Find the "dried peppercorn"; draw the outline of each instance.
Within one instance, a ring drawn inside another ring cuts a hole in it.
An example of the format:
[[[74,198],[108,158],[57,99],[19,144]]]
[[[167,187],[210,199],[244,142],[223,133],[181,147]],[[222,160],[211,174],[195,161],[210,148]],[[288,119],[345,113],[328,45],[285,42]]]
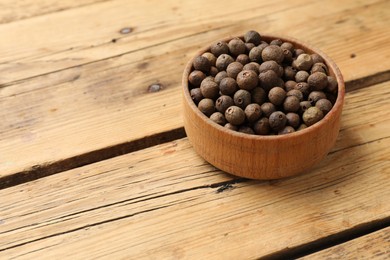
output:
[[[192,86],[193,85],[195,87],[199,87],[201,83],[206,77],[206,76],[203,72],[198,70],[194,70],[189,74],[189,78],[188,79]]]
[[[303,113],[302,118],[304,122],[307,126],[310,126],[318,122],[323,118],[323,114],[321,110],[319,108],[315,107],[310,107]]]
[[[284,101],[286,97],[286,92],[283,88],[279,87],[275,87],[271,89],[268,94],[268,97],[271,103],[272,103],[276,106],[281,105]]]
[[[245,120],[245,114],[243,110],[240,107],[236,106],[230,106],[225,112],[225,117],[228,122],[234,125],[241,125]]]
[[[251,30],[247,32],[246,32],[244,36],[244,39],[246,43],[251,43],[255,45],[259,45],[261,41],[261,36],[257,31]]]
[[[219,87],[217,83],[212,80],[208,80],[204,79],[201,84],[200,87],[201,92],[204,97],[213,99],[218,97],[219,92]]]
[[[219,87],[221,94],[226,95],[232,95],[238,90],[238,86],[236,81],[232,78],[228,77],[226,77],[222,79],[219,85]]]
[[[222,55],[218,56],[216,63],[216,66],[219,71],[226,70],[227,66],[231,63],[235,61],[234,60],[230,55],[226,54],[220,54]]]
[[[226,95],[222,95],[216,100],[215,105],[216,110],[222,113],[226,113],[225,112],[229,107],[234,105],[234,102],[232,97]]]
[[[207,116],[211,116],[215,111],[214,101],[213,100],[208,98],[205,98],[199,101],[198,107],[201,112]]]
[[[255,103],[250,103],[252,104],[247,105],[244,111],[246,116],[247,121],[250,123],[252,123],[256,121],[260,118],[262,114],[260,105],[259,105]]]
[[[270,45],[266,47],[265,47],[261,54],[261,57],[263,61],[266,61],[273,60],[280,64],[283,62],[284,57],[283,50],[280,46],[276,45]]]
[[[193,88],[195,89],[191,89],[190,92],[191,99],[193,100],[195,104],[198,104],[203,98],[203,96],[201,92],[200,88]]]
[[[228,76],[232,78],[236,79],[237,76],[239,72],[241,72],[243,68],[243,65],[240,63],[236,61],[231,63],[227,66],[227,67],[226,71]]]
[[[216,56],[217,57],[223,54],[228,54],[229,52],[229,48],[226,42],[219,41],[211,45],[210,50],[210,52]]]
[[[286,116],[283,112],[279,111],[274,111],[269,117],[269,122],[270,126],[273,130],[278,131],[284,128],[286,124],[287,121]]]
[[[251,102],[251,96],[250,92],[246,90],[240,89],[234,95],[233,100],[235,105],[243,109],[245,109],[247,105],[249,105]]]
[[[255,134],[260,135],[268,135],[270,133],[271,127],[270,129],[269,119],[266,117],[264,117],[254,123],[253,127]]]
[[[246,70],[239,72],[237,76],[237,83],[240,89],[251,90],[255,88],[257,86],[258,82],[258,78],[257,74],[253,71],[249,70]]]
[[[214,122],[222,126],[224,126],[226,124],[226,120],[224,116],[221,112],[213,112],[215,113],[211,114],[210,119]]]
[[[233,38],[233,39],[229,41],[228,45],[230,53],[235,56],[238,56],[240,54],[244,54],[246,51],[246,47],[244,42],[239,38]]]
[[[211,65],[209,61],[206,57],[200,56],[199,56],[195,58],[193,62],[193,67],[194,65],[195,70],[197,70],[201,71],[205,73],[209,72]]]
[[[315,72],[309,76],[307,80],[307,82],[309,85],[313,90],[321,90],[328,86],[328,81],[327,76],[325,73],[319,72]]]

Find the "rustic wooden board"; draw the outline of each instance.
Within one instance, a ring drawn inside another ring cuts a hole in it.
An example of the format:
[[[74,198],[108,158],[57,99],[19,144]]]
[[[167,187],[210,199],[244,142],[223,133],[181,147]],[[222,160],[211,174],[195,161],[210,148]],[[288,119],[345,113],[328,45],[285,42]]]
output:
[[[4,0],[0,0],[0,24],[13,22],[24,19],[56,12],[60,12],[66,10],[77,7],[82,7],[87,6],[91,4],[95,4],[108,0],[71,0],[61,1],[39,0],[24,0],[14,1]]]
[[[322,239],[334,234],[389,217],[390,181],[390,154],[389,108],[388,96],[389,82],[348,93],[341,134],[336,146],[323,162],[310,173],[293,178],[276,181],[261,181],[238,180],[213,168],[195,154],[187,139],[183,139],[93,164],[0,191],[0,197],[8,199],[1,201],[0,230],[0,258],[33,258],[44,254],[48,259],[59,255],[82,259],[109,256],[115,258],[163,257],[183,258],[190,257],[198,259],[207,256],[218,258],[254,258]]]
[[[355,239],[347,242],[313,254],[307,256],[299,259],[309,259],[307,260],[316,259],[378,259],[389,259],[390,253],[390,227],[386,228],[378,231]]]
[[[383,58],[379,63],[377,57],[387,57],[390,52],[384,43],[390,39],[386,30],[389,24],[388,1],[376,2],[367,6],[361,6],[353,1],[344,5],[344,2],[325,10],[323,16],[317,18],[311,23],[306,23],[301,16],[295,16],[297,10],[306,14],[318,9],[318,3],[312,3],[302,6],[292,3],[296,8],[285,7],[278,9],[273,4],[252,9],[247,7],[253,2],[244,5],[240,16],[228,13],[230,6],[225,10],[226,14],[204,24],[195,26],[194,17],[186,23],[176,17],[178,25],[170,23],[161,30],[162,35],[148,36],[148,32],[134,34],[106,47],[99,48],[97,54],[90,53],[89,49],[83,50],[82,55],[92,55],[82,59],[81,63],[95,62],[89,65],[79,66],[41,76],[0,88],[0,146],[2,153],[0,159],[0,177],[8,176],[18,172],[44,168],[46,164],[85,154],[103,148],[134,141],[152,135],[181,127],[180,80],[183,68],[190,55],[200,46],[223,36],[240,33],[249,28],[255,28],[282,33],[287,33],[309,41],[326,51],[340,65],[345,77],[348,81],[385,71],[390,67],[390,59]],[[23,73],[46,67],[34,59],[31,64],[18,65],[12,70],[23,77],[30,76]],[[50,66],[50,71],[78,64],[74,59],[70,53],[66,52],[58,60],[60,67]],[[110,24],[105,24],[107,36],[95,36],[100,40],[105,37],[111,39],[120,27],[117,23],[114,31]],[[355,40],[360,39],[362,32],[361,23],[352,18],[359,12],[359,21],[364,21],[365,34],[368,38],[357,45]],[[157,93],[148,93],[148,85],[161,82],[163,89]],[[93,62],[99,59],[132,50],[135,52],[109,59]],[[66,21],[78,9],[64,12],[65,17],[55,16]],[[145,44],[146,37],[151,37],[150,45],[140,49],[141,43]],[[49,23],[45,22],[39,25],[44,32]],[[13,73],[6,70],[0,76],[8,77]],[[169,30],[179,30],[173,39]],[[353,60],[348,56],[352,50],[357,56]],[[217,22],[220,28],[206,27]],[[232,25],[237,19],[243,20],[239,25]],[[323,37],[330,32],[334,33],[333,37]],[[70,41],[77,39],[86,40],[76,35]],[[16,53],[12,50],[9,55],[16,57]],[[286,28],[286,20],[291,27]],[[84,26],[79,33],[84,32]],[[322,25],[329,23],[329,27]],[[118,5],[124,1],[118,1]]]

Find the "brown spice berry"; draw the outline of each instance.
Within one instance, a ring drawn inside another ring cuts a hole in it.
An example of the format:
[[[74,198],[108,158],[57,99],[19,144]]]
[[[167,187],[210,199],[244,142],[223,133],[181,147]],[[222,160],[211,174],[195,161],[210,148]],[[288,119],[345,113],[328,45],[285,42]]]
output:
[[[317,63],[324,63],[324,61],[322,57],[318,54],[314,53],[315,54],[311,54],[312,59],[314,64]]]
[[[246,51],[246,47],[244,42],[239,38],[233,38],[233,39],[229,41],[228,46],[231,54],[235,56],[238,56],[240,54],[244,54]]]
[[[240,63],[235,61],[229,64],[226,70],[228,76],[235,79],[237,77],[238,73],[242,71],[243,67],[244,66]]]
[[[205,98],[201,100],[198,105],[199,110],[204,114],[209,117],[209,116],[215,112],[215,108],[213,99]]]
[[[295,96],[287,96],[283,103],[283,107],[286,112],[296,112],[298,111],[300,107],[300,103],[299,99]]]
[[[238,86],[236,82],[233,78],[227,77],[225,78],[224,78],[220,81],[219,88],[222,94],[225,95],[232,95],[238,90]]]
[[[289,63],[293,60],[293,56],[292,52],[286,49],[283,49],[284,58],[283,60],[286,64],[286,62]]]
[[[268,97],[271,103],[272,103],[276,106],[281,105],[284,101],[286,97],[286,92],[283,88],[279,87],[273,87],[270,91],[269,90]]]
[[[257,31],[251,30],[247,32],[246,32],[244,36],[244,39],[246,43],[253,43],[255,45],[259,45],[261,41],[261,36]]]
[[[208,59],[211,66],[215,66],[216,62],[216,58],[217,59],[214,54],[213,54],[210,52],[206,52],[202,54],[202,56]]]
[[[323,63],[314,63],[311,69],[310,73],[312,74],[316,72],[321,72],[327,74],[328,74],[328,70],[327,66]]]
[[[212,80],[210,80],[204,79],[201,84],[200,87],[201,92],[204,97],[207,98],[215,99],[218,96],[219,92],[219,87],[217,83]]]
[[[256,103],[260,105],[262,104],[266,101],[267,95],[263,88],[259,87],[257,87],[252,90],[251,89],[251,93],[252,103]]]
[[[255,122],[256,121],[260,118],[262,114],[260,105],[256,104],[257,103],[252,103],[247,106],[244,111],[248,122],[251,123]]]
[[[214,112],[210,117],[211,120],[216,123],[222,126],[226,124],[226,120],[223,114],[219,112]]]
[[[301,82],[297,83],[294,87],[294,89],[300,90],[304,96],[307,96],[308,95],[310,91],[310,87],[308,83],[304,82]]]
[[[299,102],[303,101],[303,96],[302,92],[296,89],[293,89],[289,91],[286,94],[287,98],[289,96],[294,96],[298,98]]]
[[[270,45],[274,45],[281,46],[283,43],[284,42],[280,39],[275,39],[271,41],[270,44]]]
[[[293,55],[294,53],[294,57],[297,57],[302,54],[305,53],[304,50],[300,49],[295,49]]]
[[[281,135],[287,134],[295,132],[295,129],[293,127],[289,126],[285,126],[284,128],[278,131],[278,134]]]
[[[269,70],[273,70],[279,77],[282,77],[284,72],[283,67],[279,65],[279,64],[272,60],[270,61],[266,61],[261,64],[259,68],[259,72],[261,73]]]
[[[338,84],[336,78],[332,76],[327,76],[327,83],[326,90],[331,93],[336,93],[338,88]]]
[[[284,85],[285,87],[285,89],[287,92],[292,90],[295,89],[296,84],[297,84],[296,82],[292,80],[287,80],[289,81],[286,81]]]
[[[300,110],[299,108],[300,113],[301,113],[305,112],[308,108],[312,107],[311,102],[309,101],[301,101],[300,104]]]
[[[235,93],[233,98],[234,102],[235,105],[243,109],[245,109],[247,105],[249,105],[251,102],[251,96],[250,92],[246,90],[240,89]]]
[[[238,126],[234,125],[230,123],[226,123],[224,127],[234,131],[238,131]]]
[[[211,53],[215,55],[217,57],[223,54],[228,54],[229,52],[229,48],[226,42],[219,41],[211,45],[210,49]]]
[[[293,53],[294,51],[294,47],[292,43],[288,42],[284,42],[280,47],[283,49],[286,49]]]
[[[273,60],[280,64],[282,63],[284,58],[283,49],[280,47],[276,45],[270,45],[266,47],[265,47],[261,54],[262,60],[264,61]]]
[[[219,72],[217,68],[213,66],[211,66],[209,74],[211,74],[209,75],[215,77]]]
[[[295,80],[295,76],[297,72],[297,70],[291,66],[288,66],[284,67],[284,72],[283,77],[287,80]]]
[[[245,43],[247,53],[248,52],[249,53],[251,49],[255,47],[256,46],[252,43]]]
[[[320,109],[323,113],[325,115],[331,110],[333,105],[332,104],[328,99],[321,99],[316,102],[315,106]]]
[[[320,91],[313,91],[309,94],[308,99],[308,101],[310,101],[312,105],[313,107],[317,101],[321,99],[326,99],[326,94],[324,92]]]
[[[193,63],[193,67],[194,65],[195,70],[199,70],[203,72],[208,73],[210,71],[211,65],[208,59],[202,56],[198,56],[194,59]]]
[[[234,60],[230,55],[226,54],[222,54],[217,58],[216,65],[216,66],[219,71],[226,70],[227,66],[231,63],[235,61]]]
[[[286,116],[283,112],[280,111],[276,111],[272,113],[269,118],[269,122],[270,126],[273,130],[278,131],[284,128],[286,124],[287,121]]]
[[[321,110],[319,108],[315,107],[310,107],[303,113],[302,118],[304,122],[307,126],[310,126],[316,123],[322,119],[323,118],[323,114]]]
[[[304,124],[302,124],[298,127],[297,131],[302,130],[308,127]]]
[[[259,74],[259,64],[255,62],[251,62],[249,63],[245,65],[244,64],[243,70],[251,70],[255,72],[257,74]]]
[[[248,126],[247,126],[243,125],[245,126],[240,126],[238,130],[238,132],[244,133],[247,134],[253,134],[251,135],[255,134],[252,128]]]
[[[235,105],[232,97],[225,95],[221,95],[216,101],[215,106],[216,110],[224,114],[228,107]]]
[[[327,75],[323,73],[319,72],[315,72],[308,77],[307,81],[310,87],[314,90],[321,90],[328,86],[328,82]]]
[[[263,48],[258,46],[259,47],[255,47],[250,50],[249,55],[248,55],[251,61],[256,62],[260,64],[262,61],[262,54]]]
[[[225,117],[228,122],[234,125],[241,125],[245,120],[245,114],[243,110],[239,107],[235,106],[232,106],[228,108],[225,113]]]
[[[245,65],[249,63],[250,61],[249,56],[246,54],[241,54],[237,56],[236,61],[242,64],[243,65]]]
[[[256,87],[258,83],[258,79],[257,75],[254,71],[250,70],[245,70],[247,71],[241,71],[237,76],[237,83],[240,89],[251,90],[255,88]]]
[[[220,83],[223,78],[229,77],[227,75],[227,72],[225,71],[221,71],[215,76],[214,80],[217,84],[221,84]]]
[[[306,71],[301,70],[297,72],[295,76],[295,81],[298,82],[306,82],[309,76],[309,73]]]
[[[253,126],[254,132],[258,135],[268,135],[270,131],[269,119],[265,117],[262,118],[256,122],[255,123]]]
[[[269,91],[272,88],[276,86],[283,86],[281,78],[279,78],[275,72],[271,70],[268,70],[268,71],[261,73],[260,74],[258,78],[259,78],[260,86],[264,88],[265,91]]]
[[[297,128],[300,124],[300,117],[297,113],[293,113],[291,112],[286,114],[287,124],[295,128]]]
[[[266,117],[268,118],[272,113],[276,111],[276,109],[275,105],[269,102],[266,102],[261,105],[262,114]]]
[[[303,53],[298,56],[296,60],[293,61],[292,66],[297,69],[300,70],[302,70],[309,71],[313,64],[313,61],[310,55],[305,53]]]
[[[195,87],[199,87],[201,83],[206,77],[206,76],[203,72],[198,70],[195,70],[191,72],[188,79],[192,86],[193,85]]]
[[[198,104],[203,98],[203,94],[202,96],[200,88],[193,88],[195,89],[191,89],[190,92],[191,99],[193,100],[195,104]]]

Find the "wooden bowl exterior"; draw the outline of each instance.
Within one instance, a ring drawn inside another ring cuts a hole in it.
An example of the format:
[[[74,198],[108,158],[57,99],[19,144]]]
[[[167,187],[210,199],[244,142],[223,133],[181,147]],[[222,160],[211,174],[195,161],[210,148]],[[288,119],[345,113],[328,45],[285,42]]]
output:
[[[184,126],[188,137],[196,152],[207,161],[216,167],[231,174],[252,179],[276,179],[295,175],[305,172],[323,159],[334,145],[340,128],[340,122],[345,92],[345,87],[342,75],[335,63],[322,52],[313,48],[294,39],[274,36],[262,36],[263,40],[268,41],[278,38],[293,43],[296,48],[300,48],[309,53],[317,53],[324,58],[329,69],[329,74],[335,76],[338,82],[338,96],[333,108],[321,121],[305,129],[290,134],[277,136],[267,136],[251,135],[232,131],[216,124],[203,114],[199,110],[190,97],[188,82],[188,76],[192,69],[192,58],[187,65],[183,74],[182,84],[183,88]],[[197,53],[196,57],[210,49],[205,48]],[[231,37],[224,40],[229,41]]]

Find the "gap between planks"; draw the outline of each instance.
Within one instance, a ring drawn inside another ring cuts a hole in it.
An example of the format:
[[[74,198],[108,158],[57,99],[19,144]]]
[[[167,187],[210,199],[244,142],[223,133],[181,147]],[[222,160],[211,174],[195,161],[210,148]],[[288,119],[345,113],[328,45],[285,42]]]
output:
[[[129,153],[142,149],[161,144],[186,137],[185,131],[183,127],[178,128],[148,136],[128,142],[118,144],[75,156],[62,160],[33,166],[29,169],[5,176],[0,179],[0,189],[3,189],[48,176],[64,171],[83,166]],[[390,70],[378,73],[359,79],[346,82],[346,92],[355,91],[373,85],[382,83],[390,80]]]

